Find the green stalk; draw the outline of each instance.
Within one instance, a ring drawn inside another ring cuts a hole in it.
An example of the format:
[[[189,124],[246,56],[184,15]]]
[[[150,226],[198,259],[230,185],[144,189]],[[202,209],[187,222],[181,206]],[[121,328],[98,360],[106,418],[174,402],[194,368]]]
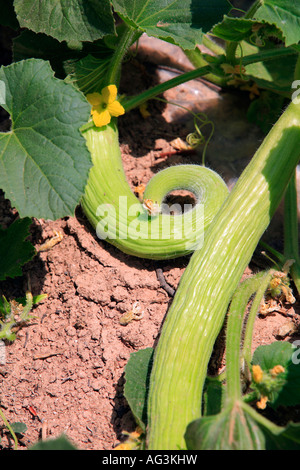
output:
[[[226,377],[227,389],[226,393],[229,400],[233,402],[242,399],[241,390],[240,374],[241,362],[240,347],[244,313],[250,298],[259,287],[266,273],[259,273],[259,274],[244,281],[237,290],[232,299],[228,316],[226,336]]]
[[[198,49],[193,49],[195,50],[185,50],[184,52],[187,57],[194,67],[198,68],[203,67],[209,65],[208,63],[203,56],[202,52]],[[212,73],[209,73],[203,77],[210,82],[215,84],[221,87],[226,85],[227,81],[224,76],[219,76]]]
[[[120,74],[121,66],[124,58],[130,47],[138,38],[142,33],[137,30],[132,28],[125,23],[121,26],[124,28],[120,37],[116,48],[112,57],[110,61],[109,71],[106,78],[107,84],[114,84],[119,88]]]
[[[5,425],[9,431],[14,441],[14,450],[17,450],[18,448],[18,441],[16,436],[13,430],[5,416],[0,407],[0,415]]]
[[[152,99],[168,90],[169,89],[177,86],[190,80],[201,77],[208,74],[212,70],[211,66],[206,66],[181,74],[165,82],[151,88],[145,91],[138,95],[128,99],[122,103],[126,112],[127,112],[134,108],[139,106],[150,99]]]
[[[295,55],[295,48],[294,50],[292,46],[290,47],[280,47],[276,49],[271,49],[263,50],[257,53],[253,54],[251,54],[242,58],[241,59],[241,64],[245,66],[255,63],[268,61],[269,60],[277,60],[281,58],[284,58],[290,55]]]
[[[231,41],[227,43],[226,52],[226,57],[229,64],[235,65],[236,63],[236,50],[238,46],[239,42],[235,42]],[[243,16],[244,19],[251,19],[262,4],[262,0],[256,0],[246,13]]]
[[[185,448],[184,433],[188,423],[201,416],[201,403],[203,386],[207,371],[207,367],[216,338],[222,326],[229,302],[254,251],[261,236],[269,224],[300,157],[300,106],[291,103],[265,139],[221,208],[207,231],[202,249],[194,253],[180,283],[173,302],[167,316],[155,354],[150,383],[148,410],[149,420],[148,449],[172,449]]]
[[[188,81],[205,76],[216,73],[217,69],[217,64],[213,64],[209,65],[205,65],[196,69],[179,75],[165,82],[155,86],[143,92],[136,96],[130,98],[126,98],[122,103],[125,110],[127,112],[139,106],[148,100],[152,99],[170,89]],[[241,58],[241,65],[245,66],[254,63],[270,60],[277,60],[292,54],[295,54],[295,50],[291,47],[289,48],[284,48],[272,49],[264,51]]]
[[[299,247],[298,212],[297,189],[297,180],[296,169],[287,188],[284,201],[284,254],[285,260],[290,260],[294,259],[294,263],[291,267],[290,272],[298,292],[300,295],[300,266]],[[298,56],[294,72],[294,79],[297,80],[300,76],[300,53]]]
[[[261,278],[260,273],[254,277],[259,276],[259,285],[256,290],[257,291],[254,300],[253,300],[247,320],[245,332],[242,356],[248,366],[251,362],[252,356],[252,349],[251,351],[252,344],[253,332],[255,320],[263,297],[269,285],[270,281],[272,277],[272,270],[266,271]]]
[[[296,172],[294,171],[290,182],[287,188],[284,201],[284,254],[285,260],[294,260],[294,262],[290,269],[290,272],[297,289],[298,293],[300,293],[300,269],[299,246],[298,216],[297,199],[296,176]]]

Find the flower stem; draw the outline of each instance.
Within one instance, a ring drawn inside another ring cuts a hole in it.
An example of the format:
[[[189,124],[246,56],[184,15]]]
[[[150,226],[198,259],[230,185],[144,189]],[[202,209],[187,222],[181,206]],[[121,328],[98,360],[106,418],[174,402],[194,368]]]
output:
[[[251,349],[252,345],[253,330],[255,321],[257,314],[261,301],[270,282],[272,275],[271,269],[267,272],[259,274],[259,285],[257,289],[256,294],[252,303],[249,314],[247,320],[245,332],[242,356],[246,363],[250,364],[252,357],[252,353]]]
[[[264,275],[264,273],[259,273],[254,277],[246,279],[238,288],[232,299],[228,317],[226,340],[226,364],[227,394],[228,398],[233,401],[241,399],[240,368],[241,366],[240,345],[244,313],[246,309],[248,301],[255,291],[258,289]]]

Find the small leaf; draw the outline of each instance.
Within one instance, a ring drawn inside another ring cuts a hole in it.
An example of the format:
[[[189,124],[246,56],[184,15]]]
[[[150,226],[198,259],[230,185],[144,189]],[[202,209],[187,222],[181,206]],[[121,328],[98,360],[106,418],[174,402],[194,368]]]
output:
[[[300,3],[296,1],[291,2],[284,0],[264,0],[253,17],[259,21],[264,21],[274,25],[281,30],[285,39],[285,45],[289,46],[293,44],[297,44],[300,40]]]
[[[230,41],[236,41],[238,42],[247,38],[252,34],[252,26],[256,23],[254,20],[239,18],[235,18],[224,16],[223,21],[215,25],[212,29],[212,34],[222,39]]]
[[[64,450],[77,450],[77,449],[69,440],[66,436],[62,435],[54,439],[52,439],[42,440],[38,442],[31,447],[30,446],[30,450],[41,450],[45,451]]]
[[[38,33],[42,32],[59,40],[77,43],[81,41],[89,41],[91,42],[100,38],[107,34],[114,34],[114,21],[109,0],[49,0],[42,2],[39,0],[15,0],[14,3],[16,13],[21,27],[26,28]]]
[[[10,115],[12,122],[12,131],[0,134],[0,187],[5,191],[6,196],[17,209],[21,217],[25,216],[49,219],[55,219],[74,214],[75,209],[84,191],[91,165],[91,158],[84,139],[79,129],[90,117],[90,106],[82,94],[71,85],[55,78],[48,62],[37,59],[28,59],[0,69],[0,79],[6,83],[6,102],[3,106]]]
[[[27,428],[26,424],[21,422],[12,422],[14,423],[10,423],[10,425],[14,432],[20,434],[24,434],[26,432]]]
[[[153,348],[147,348],[134,353],[132,353],[125,369],[125,379],[126,381],[124,389],[124,393],[125,397],[136,420],[138,425],[144,430],[146,429],[147,421],[147,404],[148,390],[153,357]]]
[[[9,278],[14,278],[22,275],[22,271],[21,267],[26,263],[32,259],[36,252],[32,244],[25,239],[29,236],[29,227],[31,224],[31,218],[23,218],[15,221],[5,230],[0,227],[0,281]]]
[[[208,2],[204,0],[201,1],[187,0],[112,0],[113,7],[125,21],[132,26],[148,34],[148,36],[154,36],[178,45],[184,49],[194,49],[196,45],[201,42],[203,33],[208,32],[215,23],[219,21],[223,14],[228,12],[229,6],[227,0],[212,0]]]

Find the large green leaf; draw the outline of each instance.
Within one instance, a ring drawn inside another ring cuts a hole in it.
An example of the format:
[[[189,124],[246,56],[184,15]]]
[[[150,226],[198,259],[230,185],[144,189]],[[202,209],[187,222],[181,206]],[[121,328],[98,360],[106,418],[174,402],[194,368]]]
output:
[[[7,278],[13,278],[22,275],[21,266],[32,259],[36,252],[32,244],[25,239],[29,236],[29,227],[31,223],[31,218],[25,218],[23,219],[19,219],[14,222],[5,230],[0,227],[0,281],[4,280]]]
[[[278,0],[263,0],[261,7],[257,11],[253,17],[259,21],[264,21],[277,26],[282,31],[285,41],[286,46],[289,46],[293,44],[297,44],[300,40],[300,2],[295,0],[294,1]]]
[[[114,34],[114,23],[109,0],[103,0],[99,1],[95,0],[26,0],[15,0],[14,5],[20,25],[36,32],[43,32],[61,41],[65,40],[69,42],[93,41],[102,37],[107,34]]]
[[[196,45],[201,42],[203,32],[208,32],[215,23],[219,21],[229,8],[229,3],[225,0],[212,0],[209,2],[204,0],[112,0],[113,7],[126,22],[151,36],[157,37],[172,43],[174,43],[185,49],[194,49]]]
[[[300,424],[289,423],[286,427],[280,427],[275,425],[270,421],[266,419],[262,420],[259,414],[250,408],[250,406],[238,401],[229,402],[219,414],[201,418],[191,422],[187,427],[185,437],[188,450],[296,450],[300,450]]]
[[[6,93],[6,103],[2,106],[11,114],[12,128],[10,132],[0,134],[0,186],[17,209],[22,217],[26,216],[50,219],[55,219],[68,215],[72,215],[83,193],[87,181],[89,168],[91,167],[91,158],[79,129],[89,119],[90,107],[82,94],[71,85],[55,78],[48,62],[36,59],[28,59],[0,69],[0,79],[5,83]]]
[[[265,447],[265,440],[263,432],[257,425],[254,419],[245,412],[238,402],[235,402],[233,406],[228,406],[222,410],[219,414],[201,418],[190,423],[185,434],[185,438],[188,450],[263,450]]]
[[[63,79],[66,77],[65,65],[72,61],[74,62],[82,57],[84,53],[84,47],[80,50],[70,49],[65,41],[61,42],[54,38],[43,33],[37,33],[26,29],[21,32],[21,34],[13,39],[13,61],[15,62],[31,58],[37,58],[49,61],[56,77]],[[93,43],[83,43],[90,45]]]

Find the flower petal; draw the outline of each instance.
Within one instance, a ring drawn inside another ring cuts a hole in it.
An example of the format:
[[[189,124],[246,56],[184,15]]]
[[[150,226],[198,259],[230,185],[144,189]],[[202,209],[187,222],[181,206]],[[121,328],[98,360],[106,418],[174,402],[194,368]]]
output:
[[[91,105],[95,106],[99,105],[103,103],[103,98],[100,93],[94,92],[95,93],[87,94],[86,97],[87,99]]]
[[[94,123],[97,127],[101,127],[107,125],[111,120],[111,116],[108,110],[107,109],[103,111],[100,112],[95,109],[92,113]]]
[[[108,105],[107,109],[112,116],[117,117],[124,114],[125,113],[125,109],[124,108],[118,101],[114,101],[113,103],[109,104]]]
[[[102,89],[101,93],[103,98],[104,102],[108,104],[112,103],[116,100],[117,94],[117,87],[114,85],[109,85]]]

